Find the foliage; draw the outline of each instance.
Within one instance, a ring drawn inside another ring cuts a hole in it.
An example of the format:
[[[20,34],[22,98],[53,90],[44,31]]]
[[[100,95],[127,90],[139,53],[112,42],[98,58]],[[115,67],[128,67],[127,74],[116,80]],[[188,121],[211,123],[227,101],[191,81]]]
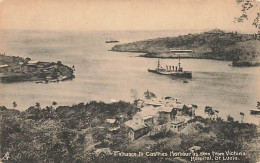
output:
[[[193,51],[193,53],[190,53],[182,57],[189,58],[194,58],[213,59],[217,60],[240,61],[246,61],[250,63],[252,62],[252,66],[256,66],[256,63],[260,63],[259,59],[260,57],[259,40],[257,40],[256,34],[241,34],[237,32],[225,32],[219,29],[215,29],[210,31],[196,34],[181,35],[177,37],[173,37],[157,38],[148,40],[138,41],[131,43],[116,45],[112,48],[113,51],[132,52],[136,52],[147,53],[140,56],[146,57],[155,58],[177,58],[180,56],[170,52],[171,49],[188,49]],[[154,47],[160,47],[159,49]]]
[[[255,0],[236,0],[237,4],[241,5],[240,6],[241,14],[239,17],[235,17],[235,22],[244,22],[244,20],[249,20],[249,15],[252,11],[256,10],[255,15],[256,13],[256,16],[253,21],[252,25],[259,29],[260,29],[260,24],[259,20],[260,16],[260,11],[259,13],[260,6],[258,5],[260,5],[259,1]]]
[[[154,93],[147,90],[148,91],[144,92],[144,96],[147,100],[148,99],[156,98],[156,95]]]
[[[211,150],[222,152],[227,149],[237,151],[249,150],[253,151],[244,158],[243,162],[255,162],[259,148],[253,146],[257,141],[259,137],[257,126],[252,124],[224,121],[220,118],[214,121],[200,117],[196,117],[193,121],[193,128],[194,132],[175,133],[170,131],[161,132],[153,136],[145,136],[131,143],[127,136],[128,128],[122,125],[117,132],[110,132],[106,126],[105,118],[112,118],[125,117],[123,122],[129,119],[128,115],[134,115],[137,111],[132,104],[121,101],[109,104],[93,101],[87,104],[81,103],[71,106],[60,106],[54,109],[50,106],[43,108],[33,106],[24,111],[19,111],[12,109],[8,109],[4,107],[0,107],[0,113],[2,117],[1,143],[2,157],[5,152],[10,152],[11,162],[85,162],[105,161],[120,162],[124,161],[129,162],[140,162],[140,160],[146,162],[164,162],[168,158],[160,157],[141,157],[137,159],[133,157],[116,157],[108,156],[104,158],[90,156],[96,148],[110,148],[111,150],[128,151],[150,151],[185,151],[192,146],[197,145],[201,147],[204,151]]]

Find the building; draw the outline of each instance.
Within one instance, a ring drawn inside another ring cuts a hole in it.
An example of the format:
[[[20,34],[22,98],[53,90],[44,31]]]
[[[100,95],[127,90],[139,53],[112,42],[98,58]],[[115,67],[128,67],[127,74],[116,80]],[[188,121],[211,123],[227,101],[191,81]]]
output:
[[[184,120],[186,119],[179,118],[177,118],[171,122],[171,130],[176,131],[174,132],[178,132],[182,130],[187,124],[188,123]]]
[[[28,61],[27,65],[30,66],[37,66],[37,65],[39,61],[29,60],[31,61]]]
[[[132,140],[138,139],[139,138],[149,133],[149,132],[153,126],[157,124],[158,114],[158,109],[152,106],[145,106],[147,107],[143,107],[140,112],[138,112],[133,116],[132,120],[127,121],[125,124],[129,129],[128,133],[128,137]]]
[[[176,56],[176,57],[180,56],[181,57],[190,57],[191,55],[189,54],[193,53],[193,50],[185,50],[171,49],[170,51],[172,56]]]
[[[6,64],[4,65],[0,65],[0,68],[5,68],[10,66]]]
[[[112,155],[112,151],[108,148],[100,148],[96,150],[95,149],[94,153],[96,157],[104,157],[108,155]]]
[[[128,128],[128,133],[127,133],[129,138],[131,139],[129,140],[135,140],[149,133],[150,129],[149,128],[146,124],[141,121],[129,120],[124,123],[129,129]]]
[[[129,128],[128,132],[128,136],[131,140],[135,140],[149,133],[152,135],[162,132],[170,130],[177,132],[181,131],[190,121],[195,114],[196,105],[188,104],[190,105],[185,105],[179,102],[175,99],[171,97],[166,97],[161,100],[152,99],[154,100],[140,100],[140,99],[136,101],[137,106],[141,110],[135,114],[132,118],[133,119],[123,123]],[[115,121],[109,120],[112,124]]]
[[[160,123],[161,124],[170,122],[173,118],[174,119],[176,115],[174,111],[174,108],[169,106],[164,106],[159,108],[158,109],[159,115],[158,119]]]
[[[116,119],[106,119],[106,123],[110,125],[116,125],[117,121]]]

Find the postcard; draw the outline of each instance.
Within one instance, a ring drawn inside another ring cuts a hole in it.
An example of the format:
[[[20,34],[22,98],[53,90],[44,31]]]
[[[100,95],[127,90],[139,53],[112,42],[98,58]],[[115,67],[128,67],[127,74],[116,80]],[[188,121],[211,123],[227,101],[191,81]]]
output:
[[[70,162],[80,163],[91,162],[124,163],[143,162],[155,163],[162,162],[246,162],[255,163],[260,161],[260,127],[260,0],[254,0],[131,0],[26,0],[0,0],[0,146],[0,163],[18,162],[31,163],[42,162],[51,163]]]

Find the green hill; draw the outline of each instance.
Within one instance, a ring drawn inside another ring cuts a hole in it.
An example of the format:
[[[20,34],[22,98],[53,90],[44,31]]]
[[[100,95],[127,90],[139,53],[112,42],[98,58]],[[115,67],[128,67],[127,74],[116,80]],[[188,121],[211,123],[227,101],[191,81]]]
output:
[[[225,32],[219,29],[215,29],[210,31],[202,33],[194,34],[181,35],[177,37],[158,38],[140,41],[118,45],[113,46],[111,51],[128,52],[135,52],[146,53],[141,57],[147,57],[170,58],[177,58],[180,54],[174,54],[170,52],[170,49],[179,50],[191,50],[194,52],[188,54],[182,55],[179,57],[186,58],[198,58],[209,59],[224,60],[233,61],[235,67],[237,62],[238,63],[248,62],[249,64],[246,65],[242,64],[241,65],[237,64],[237,66],[254,66],[259,65],[260,61],[260,44],[259,37],[255,34],[242,34],[235,32]]]

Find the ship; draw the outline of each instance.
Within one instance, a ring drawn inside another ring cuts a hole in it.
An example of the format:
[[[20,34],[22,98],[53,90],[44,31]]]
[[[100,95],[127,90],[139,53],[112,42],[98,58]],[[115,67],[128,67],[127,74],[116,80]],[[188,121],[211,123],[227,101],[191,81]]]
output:
[[[251,108],[250,113],[254,115],[259,115],[260,113],[260,102],[258,100],[257,104],[257,108],[256,109],[252,109]]]
[[[111,38],[110,39],[106,39],[105,43],[115,43],[120,42],[118,40]]]
[[[156,73],[157,74],[162,75],[175,76],[173,77],[186,78],[191,79],[192,77],[192,72],[190,71],[183,71],[183,68],[181,67],[180,58],[179,56],[179,61],[178,66],[170,66],[166,65],[166,68],[162,68],[160,64],[160,59],[158,59],[158,61],[157,68],[155,69],[148,69],[148,72]]]

